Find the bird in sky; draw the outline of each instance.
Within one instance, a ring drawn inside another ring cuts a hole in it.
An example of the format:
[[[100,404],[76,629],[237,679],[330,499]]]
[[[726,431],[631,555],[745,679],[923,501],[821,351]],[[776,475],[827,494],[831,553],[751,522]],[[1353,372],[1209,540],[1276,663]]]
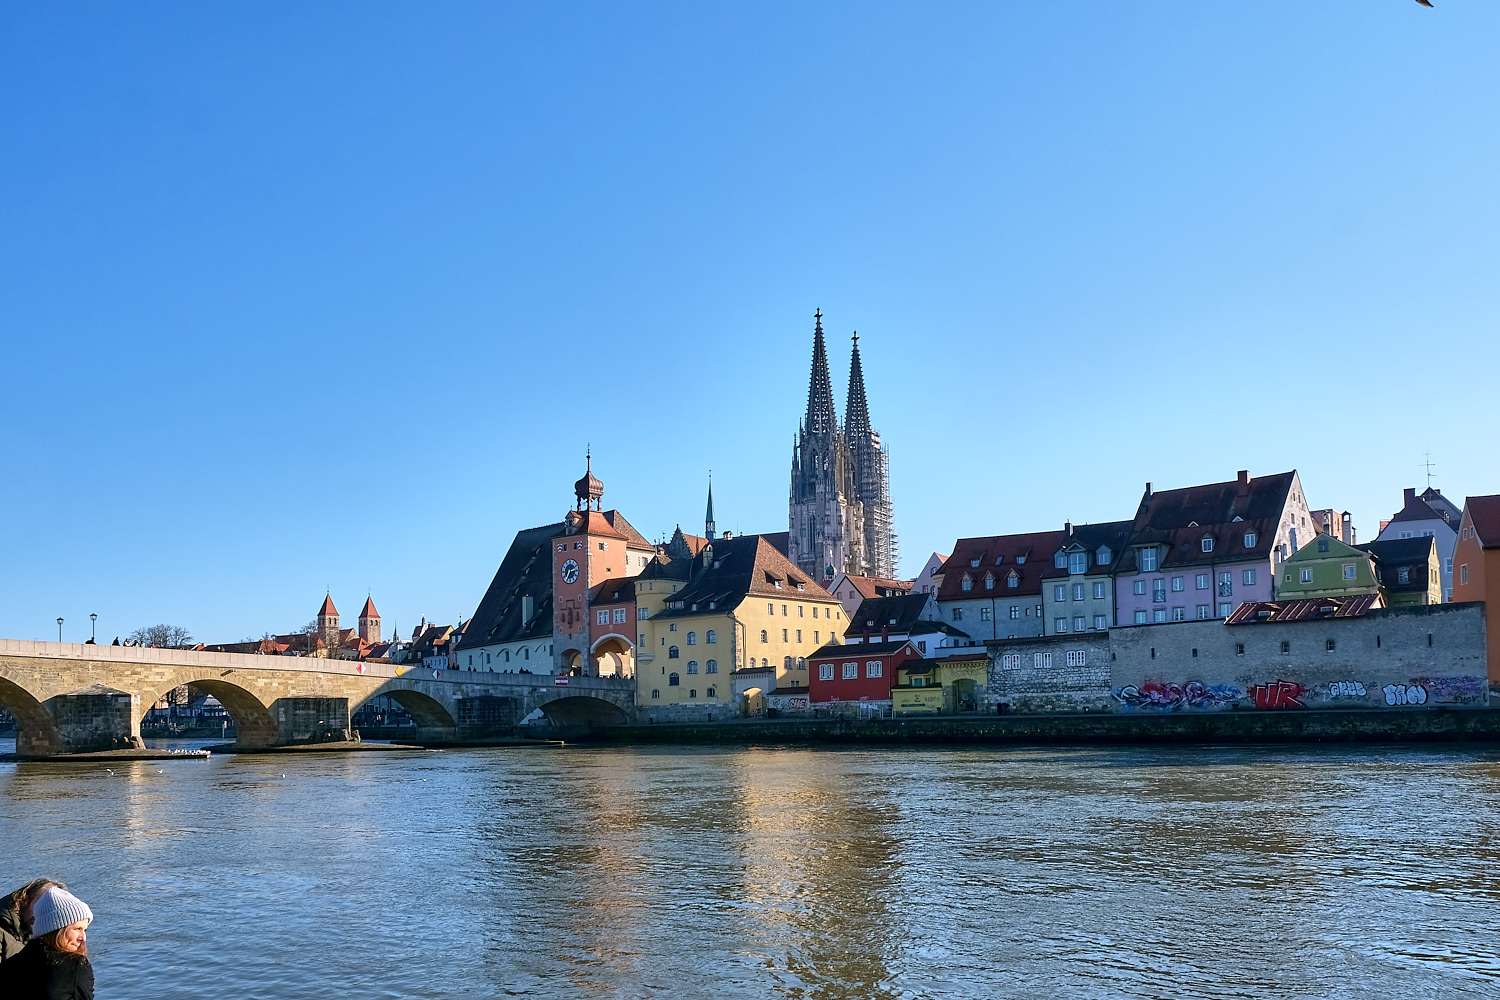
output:
[[[1434,6],[1429,0],[1416,0],[1416,2],[1424,6],[1431,8]]]

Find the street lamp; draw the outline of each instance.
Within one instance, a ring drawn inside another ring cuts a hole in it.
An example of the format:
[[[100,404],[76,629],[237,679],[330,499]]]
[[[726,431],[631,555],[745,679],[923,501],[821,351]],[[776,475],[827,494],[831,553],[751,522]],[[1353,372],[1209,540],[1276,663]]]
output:
[[[64,621],[64,618],[60,617],[56,619],[58,625],[59,631],[59,642],[62,643],[62,629]]]
[[[91,641],[96,641],[95,627],[97,618],[98,617],[96,613],[91,613],[89,617],[91,621]]]

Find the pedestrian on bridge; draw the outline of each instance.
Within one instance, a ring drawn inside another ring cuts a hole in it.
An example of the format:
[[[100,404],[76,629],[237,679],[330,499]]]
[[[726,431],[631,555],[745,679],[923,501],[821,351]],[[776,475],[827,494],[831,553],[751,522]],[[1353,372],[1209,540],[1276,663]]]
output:
[[[62,883],[46,878],[39,878],[0,899],[0,963],[18,954],[32,935],[33,907],[38,898],[50,887],[66,888]]]
[[[65,889],[54,886],[45,890],[33,904],[32,937],[18,955],[0,964],[0,995],[9,1000],[94,1000],[94,976],[87,954],[86,931],[94,916],[88,906]]]

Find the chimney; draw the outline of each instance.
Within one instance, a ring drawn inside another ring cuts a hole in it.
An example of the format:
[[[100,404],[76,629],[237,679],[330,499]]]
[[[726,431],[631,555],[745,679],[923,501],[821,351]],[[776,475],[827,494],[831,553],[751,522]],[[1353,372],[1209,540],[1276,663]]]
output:
[[[882,625],[881,630],[881,638],[882,642],[889,642],[890,640],[888,625]]]
[[[1354,544],[1353,537],[1352,517],[1350,511],[1343,511],[1341,517],[1341,528],[1340,537],[1343,542],[1347,544]]]
[[[1237,474],[1237,491],[1239,495],[1245,495],[1249,493],[1249,488],[1248,484],[1249,480],[1248,470],[1239,470]]]
[[[1149,480],[1145,485],[1145,498],[1148,499],[1153,495],[1152,484]]]
[[[1070,521],[1065,521],[1064,534],[1071,539],[1073,532],[1073,528]]]
[[[522,595],[522,624],[523,626],[531,621],[534,613],[534,608],[533,597],[530,595]]]
[[[1404,506],[1412,504],[1415,500],[1415,496],[1416,492],[1414,488],[1408,488],[1403,491],[1404,502]]]

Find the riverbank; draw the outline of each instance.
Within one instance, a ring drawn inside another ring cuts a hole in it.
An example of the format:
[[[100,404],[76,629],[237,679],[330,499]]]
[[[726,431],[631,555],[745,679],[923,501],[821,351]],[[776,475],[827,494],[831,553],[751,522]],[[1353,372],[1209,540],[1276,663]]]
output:
[[[674,744],[769,745],[842,744],[999,745],[1175,745],[1444,742],[1500,741],[1500,709],[1424,709],[1408,711],[1338,711],[1230,712],[1182,714],[1103,714],[999,716],[944,716],[889,719],[807,719],[747,720],[713,724],[662,724],[616,726],[569,734],[570,741],[603,744]]]

